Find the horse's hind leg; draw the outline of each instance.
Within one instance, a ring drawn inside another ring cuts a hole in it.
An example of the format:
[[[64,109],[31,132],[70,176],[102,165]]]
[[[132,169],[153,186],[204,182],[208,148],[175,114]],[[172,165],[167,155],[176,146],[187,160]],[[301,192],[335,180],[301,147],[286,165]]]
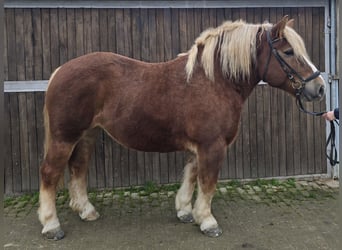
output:
[[[71,179],[69,184],[70,206],[73,210],[78,212],[81,219],[87,221],[91,221],[96,220],[99,216],[93,205],[89,202],[87,192],[87,175],[88,165],[91,157],[95,142],[98,132],[97,128],[87,132],[79,141],[75,147],[69,161],[69,167]]]
[[[49,145],[47,149],[46,155],[43,161],[40,169],[41,177],[40,193],[39,197],[40,201],[40,206],[38,211],[39,219],[43,226],[42,234],[46,236],[49,239],[53,239],[58,240],[64,238],[64,233],[61,229],[59,221],[57,215],[55,203],[56,195],[56,189],[59,179],[63,176],[63,172],[67,164],[69,158],[71,154],[73,148],[73,144],[69,143],[52,141]]]
[[[198,151],[198,192],[196,201],[194,205],[193,214],[195,220],[200,226],[201,231],[206,235],[212,237],[217,237],[222,234],[222,230],[219,226],[216,220],[211,212],[211,203],[216,187],[220,166],[222,162],[224,156],[224,152],[226,147],[222,143],[218,143],[208,148],[200,149]]]
[[[192,211],[192,206],[191,201],[195,186],[197,177],[197,161],[196,157],[192,157],[185,166],[184,171],[183,181],[181,186],[177,193],[175,201],[177,213],[177,216],[181,222],[188,223],[189,223],[193,222]]]

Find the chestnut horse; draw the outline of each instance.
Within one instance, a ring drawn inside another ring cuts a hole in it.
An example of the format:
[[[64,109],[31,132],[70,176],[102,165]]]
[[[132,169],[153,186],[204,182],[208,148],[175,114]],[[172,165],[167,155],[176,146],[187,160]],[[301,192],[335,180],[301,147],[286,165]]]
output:
[[[218,236],[223,232],[211,212],[211,203],[215,190],[221,164],[228,146],[233,142],[237,135],[243,104],[257,84],[262,80],[272,86],[286,91],[306,101],[320,100],[325,94],[325,82],[309,59],[303,41],[293,29],[293,21],[286,16],[276,24],[248,24],[242,21],[226,22],[216,28],[207,29],[198,37],[190,50],[173,60],[161,63],[146,63],[112,53],[100,52],[88,54],[71,60],[58,68],[51,76],[45,98],[44,114],[45,122],[45,155],[40,170],[41,177],[39,219],[43,226],[42,232],[47,238],[57,240],[64,237],[56,211],[55,201],[57,184],[67,165],[70,171],[70,206],[85,221],[95,220],[100,216],[88,199],[86,182],[88,165],[99,129],[103,129],[116,141],[125,147],[143,151],[167,152],[188,150],[195,156],[185,165],[183,181],[175,200],[177,216],[182,222],[196,222],[204,234],[214,237]],[[198,191],[196,200],[193,207],[191,201],[196,183]]]

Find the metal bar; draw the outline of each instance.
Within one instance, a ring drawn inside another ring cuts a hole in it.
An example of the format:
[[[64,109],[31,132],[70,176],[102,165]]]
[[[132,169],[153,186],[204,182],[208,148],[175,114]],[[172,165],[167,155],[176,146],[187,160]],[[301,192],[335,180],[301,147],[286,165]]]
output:
[[[46,91],[48,83],[48,80],[40,80],[36,81],[5,81],[4,84],[4,91],[5,93],[14,92],[42,92]]]
[[[13,92],[45,92],[47,88],[48,82],[48,80],[37,80],[33,81],[5,81],[4,84],[4,92],[8,93]],[[264,85],[268,83],[261,81],[257,84],[262,85]]]
[[[286,1],[280,0],[266,1],[268,0],[256,1],[245,0],[209,1],[108,1],[102,0],[98,1],[92,0],[86,0],[66,1],[58,0],[51,1],[39,0],[4,0],[4,8],[220,8],[224,7],[229,8],[246,8],[269,7],[324,7],[329,0],[305,0],[301,1],[295,0]]]

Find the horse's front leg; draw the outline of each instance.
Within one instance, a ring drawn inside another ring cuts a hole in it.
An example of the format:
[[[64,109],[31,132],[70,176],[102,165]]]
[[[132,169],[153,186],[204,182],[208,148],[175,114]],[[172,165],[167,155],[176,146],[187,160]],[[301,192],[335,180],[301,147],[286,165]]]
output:
[[[196,223],[200,225],[201,231],[206,235],[212,237],[217,237],[222,234],[222,230],[219,226],[216,220],[211,212],[211,202],[216,189],[216,185],[218,178],[219,171],[225,154],[226,146],[223,142],[218,142],[208,147],[203,147],[198,149],[198,175],[197,179],[198,187],[198,192],[196,201],[192,213],[194,217]]]
[[[191,157],[188,162],[184,168],[184,172],[183,181],[181,186],[177,193],[175,201],[177,213],[177,216],[181,222],[185,223],[189,223],[193,222],[192,210],[192,206],[191,202],[197,178],[197,161],[196,157]]]

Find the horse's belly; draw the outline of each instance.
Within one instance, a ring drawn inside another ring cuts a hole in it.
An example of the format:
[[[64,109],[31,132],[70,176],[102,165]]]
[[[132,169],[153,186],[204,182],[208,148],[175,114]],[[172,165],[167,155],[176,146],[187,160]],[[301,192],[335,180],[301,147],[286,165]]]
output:
[[[172,134],[170,130],[166,128],[155,126],[157,125],[145,126],[138,125],[135,123],[130,124],[117,124],[111,129],[107,130],[112,137],[119,143],[126,147],[141,151],[150,152],[170,152],[182,150],[184,149],[178,139],[178,134]]]

